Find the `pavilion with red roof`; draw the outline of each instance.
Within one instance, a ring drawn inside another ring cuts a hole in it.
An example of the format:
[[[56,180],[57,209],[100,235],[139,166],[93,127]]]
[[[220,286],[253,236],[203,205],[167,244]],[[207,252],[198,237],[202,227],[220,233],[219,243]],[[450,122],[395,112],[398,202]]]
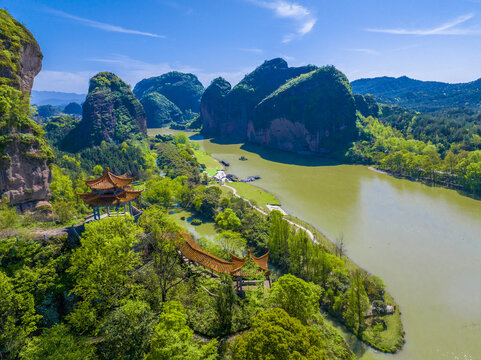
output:
[[[107,167],[103,175],[96,179],[90,180],[85,180],[85,182],[92,191],[88,193],[79,194],[79,197],[88,205],[92,207],[93,211],[94,220],[97,220],[101,218],[100,209],[103,207],[107,209],[108,216],[110,216],[110,208],[113,207],[119,213],[120,208],[123,207],[123,213],[127,212],[126,208],[128,204],[130,214],[133,215],[131,201],[136,199],[140,196],[142,191],[133,190],[130,185],[133,182],[134,178],[130,178],[123,175],[119,176],[111,173],[109,168]]]

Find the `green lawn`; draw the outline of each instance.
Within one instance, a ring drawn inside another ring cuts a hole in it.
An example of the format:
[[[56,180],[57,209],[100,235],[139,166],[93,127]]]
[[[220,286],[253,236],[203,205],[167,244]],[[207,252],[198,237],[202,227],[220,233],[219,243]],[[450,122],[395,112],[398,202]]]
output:
[[[248,183],[240,182],[232,182],[226,184],[236,189],[238,195],[251,201],[253,201],[259,206],[263,208],[267,205],[280,205],[276,198],[271,194],[255,186]]]
[[[206,169],[205,170],[210,176],[214,176],[217,172],[217,171],[222,169],[222,166],[212,157],[207,153],[201,150],[194,150],[194,154],[196,158],[199,163],[205,165]]]
[[[396,310],[394,314],[384,316],[383,318],[388,328],[376,335],[369,326],[364,332],[362,336],[365,341],[375,348],[384,352],[391,352],[393,353],[401,349],[403,345],[404,336],[403,325],[402,326],[401,315],[398,306],[396,306]],[[386,303],[390,305],[396,305],[392,297],[386,292],[385,297]]]

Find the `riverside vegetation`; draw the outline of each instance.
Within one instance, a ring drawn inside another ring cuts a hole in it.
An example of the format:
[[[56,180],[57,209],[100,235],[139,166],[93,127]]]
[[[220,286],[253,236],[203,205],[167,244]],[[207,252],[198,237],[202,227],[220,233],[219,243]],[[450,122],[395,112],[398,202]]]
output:
[[[157,160],[136,171],[145,184],[144,199],[136,205],[145,210],[138,225],[128,218],[112,218],[90,223],[78,241],[55,237],[45,242],[31,240],[26,236],[2,239],[0,250],[2,293],[8,294],[0,309],[3,332],[0,342],[3,358],[40,359],[73,358],[125,359],[132,358],[161,359],[262,359],[268,356],[287,360],[295,352],[304,359],[355,359],[344,340],[324,319],[319,310],[320,306],[335,315],[364,340],[383,350],[394,351],[402,345],[402,331],[393,335],[390,318],[399,318],[399,314],[382,316],[383,305],[392,301],[384,291],[382,281],[369,275],[342,257],[331,254],[332,248],[313,244],[302,231],[296,231],[275,211],[264,217],[246,203],[215,186],[199,185],[201,167],[194,156],[195,146],[182,134],[152,138],[142,157],[156,156]],[[270,249],[273,262],[279,269],[279,277],[267,294],[263,289],[246,290],[242,298],[233,293],[232,279],[224,277],[220,283],[195,274],[175,261],[167,261],[177,256],[169,239],[179,228],[166,213],[175,203],[217,223],[220,241],[216,243],[199,240],[204,249],[225,259],[231,251],[240,254],[250,247],[257,255]],[[71,209],[79,215],[85,212],[84,205],[75,200],[75,186],[84,177],[94,176],[103,170],[97,165],[88,170],[81,155],[64,155],[56,161],[52,191],[56,202],[61,196]],[[376,298],[380,313],[368,320],[363,318],[364,311]],[[115,165],[116,158],[105,156],[103,165]],[[110,153],[113,149],[101,144],[96,151]],[[160,168],[168,177],[155,175]]]

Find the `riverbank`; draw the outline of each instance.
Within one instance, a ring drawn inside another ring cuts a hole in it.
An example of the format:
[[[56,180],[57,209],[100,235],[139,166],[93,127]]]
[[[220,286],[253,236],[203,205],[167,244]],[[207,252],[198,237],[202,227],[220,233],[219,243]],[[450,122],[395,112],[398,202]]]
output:
[[[384,331],[375,330],[370,318],[366,320],[367,328],[357,337],[362,341],[369,346],[384,353],[395,353],[402,349],[405,342],[404,333],[399,305],[395,302],[393,298],[389,293],[385,292],[384,299],[386,305],[392,306],[396,309],[393,314],[384,315],[382,319],[385,325]],[[312,241],[322,246],[327,253],[334,254],[344,261],[347,267],[350,272],[360,271],[367,277],[373,278],[371,274],[360,267],[344,254],[342,254],[338,247],[320,231],[311,225],[289,214],[283,217],[293,226],[306,232]],[[243,187],[249,187],[256,188],[249,191],[244,190],[243,193],[254,197],[250,198],[245,198],[238,194],[235,188],[230,186],[237,183],[229,183],[221,187],[230,189],[234,195],[242,199],[247,202],[263,215],[267,216],[269,211],[265,211],[254,205],[253,201],[258,198],[274,198],[272,194],[253,185],[243,183]],[[334,317],[339,323],[345,324],[342,318]],[[258,195],[263,193],[263,196]],[[277,200],[275,201],[280,205]]]
[[[386,304],[395,307],[396,311],[392,314],[383,316],[383,323],[384,329],[373,331],[373,324],[366,320],[367,328],[365,331],[358,335],[358,338],[373,348],[386,353],[396,353],[401,349],[405,341],[404,337],[404,333],[399,306],[387,292],[384,300]],[[340,257],[347,266],[348,270],[352,273],[358,270],[362,272],[366,278],[367,277],[373,281],[371,274],[360,267],[339,250],[334,243],[318,230],[311,225],[293,216],[287,215],[284,218],[293,226],[305,231],[313,242],[318,243],[329,253]],[[274,202],[279,203],[272,194],[254,185],[243,183],[240,185],[234,182],[230,182],[220,188],[229,188],[234,195],[243,199],[264,215],[268,215],[269,211],[266,205],[270,202]],[[205,152],[211,155],[216,162],[221,163],[209,152]],[[205,163],[206,159],[198,159],[201,163]],[[336,319],[342,323],[345,321],[341,318]],[[240,187],[241,196],[239,190],[233,187]],[[223,170],[226,167],[222,166]]]

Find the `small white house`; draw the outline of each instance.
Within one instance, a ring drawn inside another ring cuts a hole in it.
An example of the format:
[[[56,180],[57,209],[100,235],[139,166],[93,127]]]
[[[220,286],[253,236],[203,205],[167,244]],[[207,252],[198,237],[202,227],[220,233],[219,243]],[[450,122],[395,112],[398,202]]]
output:
[[[224,171],[220,170],[219,170],[215,176],[214,177],[214,178],[216,181],[224,183],[226,179],[226,175]]]

